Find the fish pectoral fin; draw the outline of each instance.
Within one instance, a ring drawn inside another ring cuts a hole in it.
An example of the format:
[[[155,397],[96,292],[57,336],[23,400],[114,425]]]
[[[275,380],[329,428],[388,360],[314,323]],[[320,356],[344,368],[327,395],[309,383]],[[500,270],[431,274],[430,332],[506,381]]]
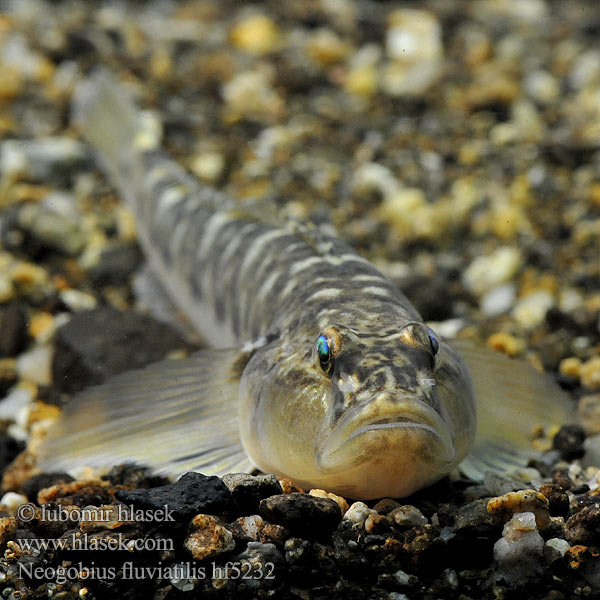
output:
[[[160,361],[144,368],[121,374],[96,387],[83,391],[69,402],[38,448],[31,449],[38,458],[39,466],[46,470],[76,470],[85,466],[100,467],[132,462],[149,465],[154,472],[175,476],[190,470],[211,474],[246,471],[253,466],[241,446],[238,423],[238,394],[240,377],[251,353],[228,350],[203,350],[187,358]]]
[[[467,340],[455,339],[451,343],[465,361],[471,373],[476,401],[478,425],[475,442],[469,454],[460,466],[461,471],[473,479],[481,479],[486,471],[501,473],[526,466],[527,462],[538,455],[532,444],[532,431],[539,426],[547,428],[577,421],[575,410],[571,400],[548,375],[538,372],[523,360],[513,359]]]

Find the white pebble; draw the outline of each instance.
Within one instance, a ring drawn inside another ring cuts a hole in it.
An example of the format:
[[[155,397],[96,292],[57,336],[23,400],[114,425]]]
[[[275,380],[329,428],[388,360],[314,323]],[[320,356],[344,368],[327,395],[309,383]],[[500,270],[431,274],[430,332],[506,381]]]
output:
[[[514,283],[507,283],[496,287],[487,292],[483,297],[481,301],[481,308],[484,313],[489,316],[496,316],[507,312],[513,305],[516,295],[516,289]]]
[[[22,409],[28,407],[33,400],[33,396],[31,391],[25,387],[12,388],[14,389],[0,402],[0,418],[4,419],[15,420]]]
[[[17,360],[17,369],[20,377],[31,381],[40,385],[50,385],[52,381],[51,369],[53,352],[50,346],[44,345],[40,345],[27,352],[20,355]]]
[[[583,298],[580,292],[572,288],[560,289],[559,294],[558,305],[561,311],[568,313],[583,307]]]
[[[547,559],[553,555],[557,555],[564,556],[565,552],[570,546],[569,542],[563,539],[559,538],[551,538],[545,544],[544,553]]]
[[[0,499],[0,505],[5,507],[12,511],[14,511],[20,506],[28,502],[28,498],[24,495],[13,492],[7,492]]]
[[[524,513],[516,513],[504,526],[502,537],[494,545],[493,551],[497,569],[506,582],[512,585],[518,585],[528,580],[541,572],[544,542],[536,527],[535,515],[529,511]]]
[[[517,320],[522,327],[527,328],[531,328],[541,323],[544,319],[548,310],[555,305],[555,298],[548,290],[538,290],[528,294],[522,298],[518,300],[511,313],[513,317]]]
[[[60,299],[74,312],[94,309],[97,305],[97,300],[93,295],[74,289],[66,289],[60,292]]]
[[[369,515],[377,514],[375,510],[368,508],[368,506],[362,502],[354,502],[345,513],[343,518],[351,521],[357,524],[364,525],[365,522]]]
[[[509,246],[504,246],[497,249],[490,255],[476,257],[467,268],[463,275],[463,280],[466,286],[477,295],[480,296],[498,286],[511,280],[516,274],[521,266],[523,259],[521,252],[517,248]]]

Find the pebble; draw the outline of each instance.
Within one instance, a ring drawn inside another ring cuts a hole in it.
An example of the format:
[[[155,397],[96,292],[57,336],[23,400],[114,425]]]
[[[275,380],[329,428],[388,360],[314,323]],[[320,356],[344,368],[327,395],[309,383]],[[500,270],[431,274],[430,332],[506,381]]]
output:
[[[552,538],[547,540],[544,546],[544,556],[547,562],[551,565],[556,562],[560,560],[565,554],[570,545],[566,540],[559,538]]]
[[[523,257],[519,249],[511,246],[504,246],[497,249],[490,255],[476,257],[465,270],[463,274],[463,281],[467,288],[479,296],[481,296],[500,285],[510,281],[517,273],[520,268],[523,261]]]
[[[581,383],[583,387],[589,390],[600,390],[600,356],[596,356],[591,358],[581,365],[579,372]]]
[[[281,486],[275,475],[271,474],[254,476],[244,473],[233,473],[222,476],[222,480],[229,490],[237,506],[246,514],[251,514],[257,511],[261,500],[267,497],[284,493]]]
[[[539,491],[542,494],[546,497],[548,501],[550,514],[554,517],[567,517],[570,509],[570,504],[569,497],[564,489],[560,485],[553,483],[545,483],[540,486]]]
[[[585,432],[582,426],[575,424],[563,425],[553,438],[553,448],[559,451],[563,459],[570,461],[581,457],[585,454],[584,443],[586,436]]]
[[[60,291],[59,296],[63,303],[73,312],[84,311],[89,311],[97,307],[98,303],[96,297],[86,292],[74,289],[67,289]]]
[[[577,409],[580,421],[583,425],[588,436],[594,435],[600,433],[600,394],[584,395],[580,398]]]
[[[22,489],[30,502],[38,503],[38,495],[41,490],[60,484],[69,483],[73,482],[74,478],[66,473],[41,473],[31,477],[22,484]]]
[[[218,477],[189,472],[181,476],[175,483],[150,489],[124,490],[115,492],[115,498],[125,504],[132,505],[136,508],[154,510],[162,510],[165,505],[177,521],[184,522],[195,514],[204,513],[218,514],[231,508],[233,501],[231,494],[227,487]],[[170,524],[165,522],[166,527]]]
[[[220,525],[214,517],[206,514],[197,514],[192,521],[192,531],[184,541],[184,546],[192,555],[197,560],[202,560],[216,556],[231,551],[235,548],[235,541],[231,532],[222,525]]]
[[[29,341],[28,328],[28,317],[29,311],[25,305],[17,301],[13,301],[0,310],[0,356],[6,356],[11,357],[16,356],[25,349]]]
[[[390,25],[386,33],[386,54],[390,60],[385,65],[382,74],[381,86],[384,92],[392,96],[421,96],[438,80],[442,72],[443,58],[442,31],[437,18],[428,11],[412,9],[397,9],[390,13],[389,18]]]
[[[175,575],[169,579],[169,581],[173,587],[182,592],[188,592],[193,591],[196,586],[196,580],[193,576],[189,563],[176,563],[171,566]]]
[[[381,515],[387,515],[393,511],[393,510],[402,506],[399,502],[390,498],[383,498],[376,503],[373,507],[374,511]]]
[[[0,272],[0,303],[6,303],[12,300],[15,296],[15,289],[12,281],[8,273]]]
[[[10,511],[14,511],[20,506],[24,504],[28,501],[27,497],[22,494],[20,494],[13,492],[6,492],[0,499],[0,505],[7,508]]]
[[[518,586],[535,577],[541,573],[543,568],[542,562],[544,545],[544,541],[537,529],[535,515],[530,512],[517,513],[505,524],[501,538],[494,545],[494,558],[499,575],[503,577],[507,584],[512,587]]]
[[[209,183],[216,183],[222,175],[226,165],[226,161],[224,155],[219,152],[210,152],[206,151],[196,155],[190,160],[190,169],[198,178]]]
[[[84,220],[76,206],[74,196],[63,192],[52,192],[46,196],[40,204],[27,204],[22,207],[19,213],[18,220],[19,226],[30,235],[36,243],[43,247],[62,252],[69,256],[75,256],[81,252],[86,244],[87,233],[83,224]]]
[[[272,74],[268,68],[259,68],[255,70],[244,71],[235,75],[230,81],[223,85],[222,91],[225,102],[229,120],[236,121],[244,117],[258,119],[262,121],[271,122],[273,118],[281,114],[284,108],[284,102],[272,84]]]
[[[377,514],[377,511],[369,508],[365,503],[359,501],[353,503],[345,513],[343,517],[346,520],[348,520],[355,524],[360,524],[358,525],[364,526],[365,522],[370,515]]]
[[[388,517],[401,527],[415,527],[428,524],[428,519],[422,514],[420,510],[413,506],[409,505],[401,506],[392,510]]]
[[[489,499],[487,509],[490,514],[496,515],[506,520],[516,513],[525,513],[535,515],[536,525],[541,529],[546,528],[550,523],[549,503],[547,498],[541,493],[534,490],[522,490],[514,492],[510,492],[501,496]]]
[[[258,541],[265,526],[265,522],[260,515],[251,515],[249,516],[239,517],[228,526],[235,538],[247,541]]]
[[[308,39],[306,45],[306,50],[311,59],[317,64],[323,67],[327,67],[333,64],[343,61],[349,53],[350,47],[335,32],[327,28],[318,28]]]
[[[516,288],[515,284],[511,282],[496,287],[486,292],[481,299],[480,305],[483,312],[488,316],[495,316],[506,313],[511,309],[514,304],[516,296]]]
[[[56,322],[57,320],[52,313],[45,311],[33,312],[29,320],[29,334],[39,344],[45,344],[50,342],[56,330]]]
[[[315,497],[323,498],[327,498],[332,500],[337,503],[343,516],[346,513],[349,507],[347,501],[342,497],[324,490],[318,489],[311,489],[308,494]]]
[[[558,366],[559,373],[566,376],[574,378],[579,379],[580,375],[580,371],[582,362],[578,357],[568,357],[561,360]]]
[[[110,376],[134,368],[139,368],[161,359],[173,350],[186,348],[186,344],[180,336],[166,325],[132,310],[122,312],[106,306],[94,310],[75,313],[69,321],[57,330],[52,368],[54,384],[63,392],[73,393],[90,385],[102,383]]]
[[[525,342],[521,339],[519,339],[514,336],[504,332],[498,332],[491,335],[487,340],[487,345],[493,350],[504,353],[509,356],[513,357],[523,352],[526,346]]]
[[[2,516],[0,519],[0,544],[4,545],[10,540],[14,540],[16,532],[18,528],[18,522],[14,517]],[[1,83],[0,88],[1,90]]]
[[[100,287],[107,286],[119,286],[126,285],[143,260],[138,245],[130,242],[111,242],[107,244],[102,244],[96,257],[91,264],[86,265],[86,269],[90,277],[95,284]]]
[[[20,377],[33,382],[39,385],[49,385],[53,382],[52,367],[52,363],[54,351],[51,345],[38,345],[27,352],[20,354],[17,360],[17,366]]]
[[[573,545],[579,544],[582,545],[598,545],[600,542],[600,505],[596,503],[581,510],[567,519],[565,527],[565,532],[567,540]]]
[[[319,498],[306,494],[292,493],[272,496],[261,501],[259,507],[260,514],[267,521],[282,525],[287,528],[293,533],[300,534],[308,538],[325,536],[335,529],[343,516],[337,503],[327,498]]]
[[[20,412],[29,407],[33,400],[33,392],[27,387],[26,386],[14,388],[0,403],[0,419],[5,419],[16,420]]]
[[[542,323],[544,320],[548,311],[555,306],[556,302],[554,295],[546,290],[539,290],[530,293],[518,300],[511,312],[511,314],[519,324],[526,330],[530,329]]]
[[[274,50],[279,37],[279,33],[276,25],[272,19],[262,14],[256,14],[246,18],[233,27],[230,33],[230,39],[235,47],[245,52],[260,55],[268,53]]]

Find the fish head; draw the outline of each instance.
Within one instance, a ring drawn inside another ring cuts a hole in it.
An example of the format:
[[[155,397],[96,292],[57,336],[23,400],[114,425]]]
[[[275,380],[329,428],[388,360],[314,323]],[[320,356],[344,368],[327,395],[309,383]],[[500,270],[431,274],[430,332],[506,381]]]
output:
[[[446,475],[464,458],[473,441],[475,432],[475,408],[468,371],[456,353],[423,323],[413,322],[377,335],[337,324],[326,327],[317,335],[300,343],[289,340],[258,352],[248,364],[249,371],[242,379],[242,409],[240,416],[243,444],[249,455],[261,469],[288,477],[302,487],[319,487],[353,498],[404,497]]]

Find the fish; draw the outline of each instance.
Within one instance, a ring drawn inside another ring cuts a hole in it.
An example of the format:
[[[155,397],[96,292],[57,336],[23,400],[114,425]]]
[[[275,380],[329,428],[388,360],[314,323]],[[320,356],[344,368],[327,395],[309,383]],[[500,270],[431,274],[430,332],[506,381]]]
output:
[[[157,473],[175,476],[191,470],[218,475],[255,469],[285,477],[301,488],[320,488],[352,499],[403,498],[436,482],[459,467],[472,478],[526,464],[531,455],[530,433],[533,426],[567,422],[572,417],[568,398],[551,380],[528,365],[461,339],[447,340],[426,324],[410,301],[386,276],[327,227],[284,216],[266,200],[240,201],[195,179],[162,149],[159,137],[150,133],[136,104],[112,74],[102,68],[78,85],[73,100],[74,121],[113,185],[135,216],[139,240],[149,263],[176,307],[185,314],[208,347],[183,358],[167,359],[143,369],[123,373],[101,385],[82,392],[68,403],[37,451],[40,468],[48,470],[75,470],[84,466],[103,467],[129,461],[147,464]]]

